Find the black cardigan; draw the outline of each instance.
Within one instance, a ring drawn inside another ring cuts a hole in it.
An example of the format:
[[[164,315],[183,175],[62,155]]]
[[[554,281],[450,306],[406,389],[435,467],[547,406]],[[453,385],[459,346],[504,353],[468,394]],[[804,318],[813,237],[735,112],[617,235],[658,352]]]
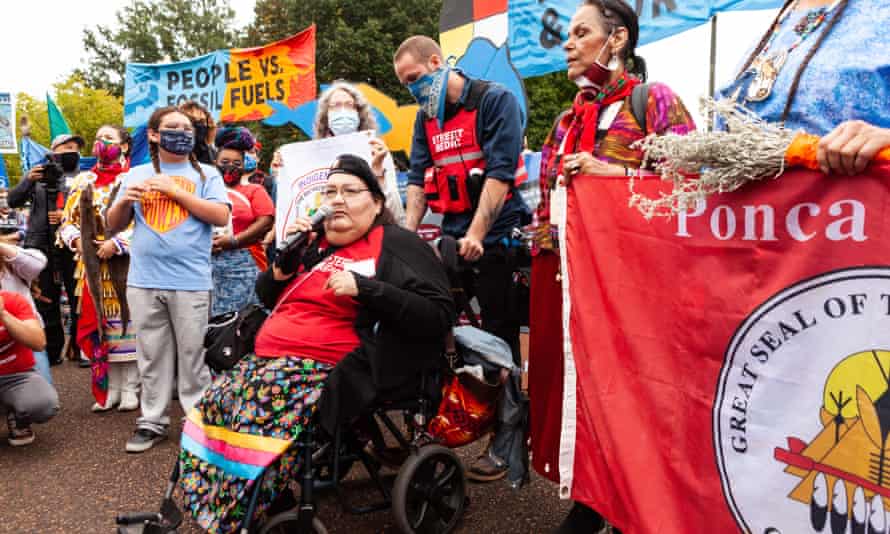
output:
[[[388,390],[392,390],[416,380],[422,370],[437,368],[441,365],[445,337],[452,325],[455,313],[448,280],[443,266],[430,246],[413,233],[394,225],[385,225],[375,278],[368,278],[355,274],[359,293],[357,297],[360,307],[355,323],[355,328],[361,343],[356,349],[345,356],[330,373],[319,407],[321,421],[325,429],[332,433],[339,421],[347,421],[358,415]],[[258,296],[265,306],[273,308],[279,296],[292,280],[275,281],[271,269],[258,277],[256,288]],[[317,245],[313,244],[300,261],[308,270],[327,256],[318,252]]]

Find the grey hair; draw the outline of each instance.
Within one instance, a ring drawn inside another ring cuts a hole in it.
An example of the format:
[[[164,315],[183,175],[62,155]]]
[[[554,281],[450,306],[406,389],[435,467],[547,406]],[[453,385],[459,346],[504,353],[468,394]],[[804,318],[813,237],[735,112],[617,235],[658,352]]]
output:
[[[335,92],[341,90],[351,95],[355,102],[357,111],[359,118],[359,131],[366,130],[377,130],[377,122],[372,112],[372,108],[370,104],[358,88],[354,85],[343,80],[336,80],[324,91],[319,99],[317,110],[314,123],[314,138],[321,138],[328,137],[332,135],[329,129],[328,122],[328,112],[330,99]]]

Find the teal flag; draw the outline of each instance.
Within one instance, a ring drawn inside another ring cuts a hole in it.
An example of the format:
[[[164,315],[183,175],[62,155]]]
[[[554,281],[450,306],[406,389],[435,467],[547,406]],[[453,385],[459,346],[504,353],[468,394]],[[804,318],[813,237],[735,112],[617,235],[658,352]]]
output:
[[[70,134],[71,132],[70,128],[65,119],[61,111],[52,99],[48,93],[46,96],[48,116],[49,117],[50,139],[55,139],[55,137],[61,134]]]

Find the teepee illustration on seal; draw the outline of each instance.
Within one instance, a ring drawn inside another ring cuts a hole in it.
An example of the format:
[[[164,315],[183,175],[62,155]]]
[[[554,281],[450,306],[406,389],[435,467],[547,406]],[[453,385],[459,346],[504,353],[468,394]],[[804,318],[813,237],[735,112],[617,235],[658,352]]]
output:
[[[830,532],[834,534],[886,534],[890,525],[890,425],[890,350],[869,350],[847,356],[831,371],[827,380],[819,416],[823,429],[808,443],[798,438],[789,436],[787,450],[777,446],[774,455],[776,460],[787,465],[785,472],[800,478],[800,483],[789,493],[788,498],[809,506],[810,525],[815,532]]]

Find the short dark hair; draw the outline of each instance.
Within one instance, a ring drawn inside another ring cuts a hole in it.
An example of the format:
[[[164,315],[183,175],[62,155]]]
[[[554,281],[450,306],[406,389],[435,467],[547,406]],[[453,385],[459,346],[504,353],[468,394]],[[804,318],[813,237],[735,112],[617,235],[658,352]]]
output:
[[[404,54],[410,54],[418,61],[425,64],[434,55],[438,55],[441,59],[442,55],[442,51],[438,43],[430,37],[422,35],[414,35],[404,40],[400,45],[394,55],[393,60],[395,62],[399,60]]]

